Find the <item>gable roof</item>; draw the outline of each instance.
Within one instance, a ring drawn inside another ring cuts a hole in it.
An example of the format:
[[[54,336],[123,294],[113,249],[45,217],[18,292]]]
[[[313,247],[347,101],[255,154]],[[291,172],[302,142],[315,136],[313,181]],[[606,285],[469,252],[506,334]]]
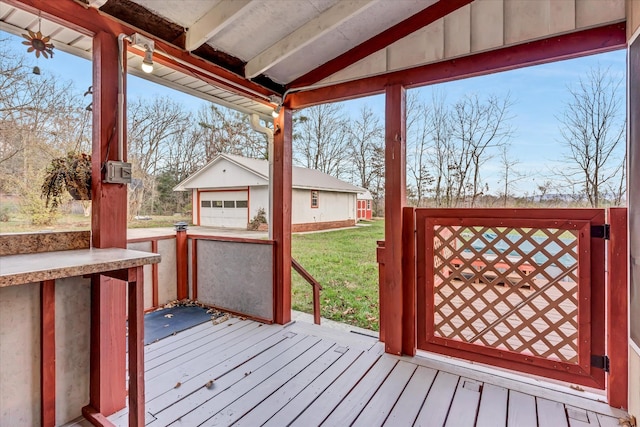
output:
[[[354,193],[361,193],[367,190],[343,181],[317,170],[294,166],[292,172],[292,188],[297,189],[307,189]],[[222,161],[227,161],[247,171],[268,182],[269,170],[269,161],[228,154],[219,154],[205,166],[184,180],[175,187],[173,191],[186,191],[197,187],[194,184],[198,177],[203,176],[216,164]]]

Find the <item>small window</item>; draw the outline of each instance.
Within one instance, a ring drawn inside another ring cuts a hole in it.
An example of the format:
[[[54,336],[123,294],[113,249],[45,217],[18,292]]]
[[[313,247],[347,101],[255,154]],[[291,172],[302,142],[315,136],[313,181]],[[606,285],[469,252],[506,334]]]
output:
[[[209,208],[211,207],[211,201],[203,201],[205,200],[201,201],[201,207],[206,208],[204,207]]]
[[[236,208],[247,208],[248,206],[248,201],[246,200],[239,200],[237,201],[236,202]]]
[[[223,204],[222,201],[211,201],[211,207],[216,208],[222,208]]]
[[[311,207],[314,208],[318,208],[319,206],[319,195],[317,190],[313,190],[312,192],[311,190]]]
[[[366,209],[369,210],[371,210],[371,200],[367,200],[367,205]]]
[[[235,208],[235,201],[231,200],[232,201],[224,201],[224,208]]]

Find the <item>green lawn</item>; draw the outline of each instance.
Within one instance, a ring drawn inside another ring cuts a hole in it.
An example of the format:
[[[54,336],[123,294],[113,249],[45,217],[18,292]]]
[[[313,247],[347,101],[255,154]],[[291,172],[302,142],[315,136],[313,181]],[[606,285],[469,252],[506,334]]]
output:
[[[378,282],[378,265],[376,261],[376,241],[384,239],[384,220],[369,222],[370,226],[335,231],[293,235],[292,240],[292,256],[320,282],[323,288],[321,292],[321,315],[326,318],[377,331],[379,327]],[[292,306],[296,310],[312,313],[312,287],[294,271],[292,271],[293,282],[292,287]]]
[[[6,222],[0,221],[0,233],[26,232],[49,231],[60,231],[89,230],[91,227],[91,218],[80,214],[69,214],[61,215],[53,225],[36,225],[32,224],[26,215],[18,213],[12,213]],[[191,217],[167,216],[160,216],[154,215],[151,220],[132,220],[128,222],[127,228],[141,228],[172,227],[177,221],[184,221],[191,224]]]

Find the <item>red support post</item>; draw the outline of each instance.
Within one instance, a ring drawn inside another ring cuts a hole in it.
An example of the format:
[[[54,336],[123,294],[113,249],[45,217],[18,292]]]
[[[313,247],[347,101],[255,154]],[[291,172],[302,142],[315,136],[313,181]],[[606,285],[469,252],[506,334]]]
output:
[[[403,282],[402,339],[402,352],[407,355],[415,357],[417,345],[416,314],[416,273],[415,250],[415,208],[411,207],[405,207],[402,212],[402,260],[403,270],[402,274]]]
[[[381,240],[377,241],[376,258],[377,262],[379,265],[379,339],[381,342],[385,342],[385,333],[384,324],[381,317],[384,310],[384,301],[382,297],[382,287],[384,286],[385,276],[385,240]]]
[[[610,239],[608,243],[607,264],[608,275],[607,310],[607,351],[610,361],[610,368],[607,391],[609,406],[624,409],[628,409],[628,286],[628,249],[627,208],[609,208],[607,217],[610,225]]]
[[[93,139],[92,162],[92,247],[101,248],[117,247],[126,249],[127,211],[127,186],[123,184],[109,184],[103,182],[103,163],[108,160],[117,160],[117,139],[116,130],[118,103],[118,76],[119,72],[117,36],[104,32],[99,32],[93,36]],[[86,412],[95,411],[107,416],[125,407],[126,387],[126,348],[125,344],[126,332],[126,287],[124,282],[99,275],[93,275],[92,280],[91,302],[92,306],[91,319],[90,396],[90,402]],[[126,159],[126,140],[123,144],[125,148],[124,153]]]
[[[40,400],[41,404],[41,427],[51,427],[55,426],[56,375],[55,346],[55,280],[47,280],[40,283],[41,331],[41,359],[40,386],[41,396]]]
[[[152,264],[152,308],[158,307],[159,303],[159,264],[155,263],[157,264]],[[158,240],[154,238],[151,242],[151,252],[158,253]]]
[[[187,226],[185,222],[180,222],[175,224],[176,230],[176,265],[177,287],[177,300],[183,300],[189,298],[188,285],[188,256],[187,233]]]
[[[406,202],[406,144],[405,140],[406,130],[406,107],[405,88],[400,85],[386,87],[385,127],[385,279],[380,290],[380,297],[384,302],[383,310],[380,314],[380,322],[384,324],[385,338],[385,352],[400,355],[402,351],[403,284],[402,266],[402,209]]]
[[[145,426],[144,359],[144,297],[143,266],[129,269],[128,291],[129,353],[129,363],[128,367],[129,373],[129,427],[141,427]]]
[[[191,299],[196,301],[198,297],[197,290],[198,290],[197,283],[197,240],[194,236],[191,241],[191,276],[192,294]]]
[[[274,322],[280,324],[290,323],[291,317],[291,214],[292,192],[292,112],[289,108],[283,107],[278,118],[274,119],[273,182],[273,203],[272,222],[273,238],[275,242],[274,271]]]

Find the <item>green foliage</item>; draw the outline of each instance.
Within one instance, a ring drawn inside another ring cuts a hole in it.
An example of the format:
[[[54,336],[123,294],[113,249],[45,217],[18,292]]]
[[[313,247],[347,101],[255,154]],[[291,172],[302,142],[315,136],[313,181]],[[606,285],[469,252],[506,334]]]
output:
[[[54,224],[60,216],[57,209],[49,209],[46,204],[35,190],[35,189],[24,192],[21,202],[21,212],[27,216],[31,224],[35,226],[49,226]],[[58,199],[61,204],[64,195],[60,195]]]
[[[379,330],[378,265],[376,261],[376,241],[384,239],[384,221],[372,221],[370,226],[326,232],[292,235],[292,255],[300,264],[318,280],[323,287],[321,294],[321,315],[326,318],[372,330]],[[292,306],[296,310],[312,313],[312,287],[293,271],[292,276]]]
[[[54,158],[46,170],[46,174],[41,187],[42,195],[46,199],[45,207],[49,207],[53,211],[59,207],[66,189],[74,198],[81,200],[91,200],[91,156],[85,153],[70,152],[64,157]]]

